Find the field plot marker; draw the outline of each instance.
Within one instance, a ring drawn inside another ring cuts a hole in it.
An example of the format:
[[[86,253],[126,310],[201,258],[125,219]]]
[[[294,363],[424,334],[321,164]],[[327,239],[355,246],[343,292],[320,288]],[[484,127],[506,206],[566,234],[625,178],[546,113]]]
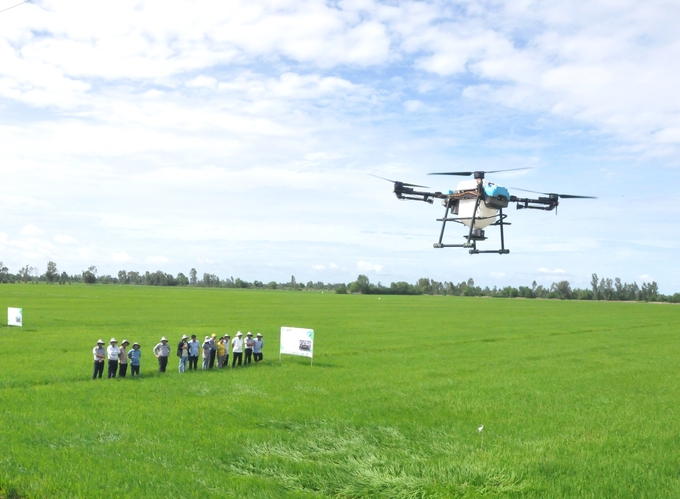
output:
[[[17,326],[21,327],[21,331],[23,332],[23,309],[21,308],[8,307],[8,318],[7,322],[8,330],[10,326]]]
[[[481,438],[480,449],[483,448],[483,440],[484,432],[483,434],[484,425],[480,425],[482,426],[478,427],[478,433],[480,434]]]
[[[280,350],[279,359],[281,363],[282,354],[302,356],[310,358],[310,368],[313,364],[313,355],[314,333],[313,329],[286,327],[281,327],[280,340]]]

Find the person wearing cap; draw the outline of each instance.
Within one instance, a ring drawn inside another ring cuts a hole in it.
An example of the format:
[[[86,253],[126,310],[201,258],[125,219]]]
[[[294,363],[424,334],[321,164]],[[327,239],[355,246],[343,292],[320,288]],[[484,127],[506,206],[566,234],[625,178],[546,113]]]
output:
[[[115,378],[117,373],[119,357],[120,353],[120,349],[117,345],[117,340],[114,338],[112,338],[108,347],[107,346],[108,368],[108,378]]]
[[[126,377],[126,375],[128,364],[128,359],[127,355],[126,346],[130,344],[128,340],[124,339],[121,343],[120,349],[119,360],[119,370],[118,374],[120,378]]]
[[[224,336],[222,336],[217,343],[217,362],[218,360],[217,367],[223,369],[226,356],[227,346],[226,348]]]
[[[209,367],[211,369],[214,367],[217,350],[216,334],[213,333],[210,338],[211,346],[210,352]]]
[[[245,343],[245,347],[244,351],[245,351],[244,365],[248,365],[251,364],[253,351],[254,341],[252,333],[248,332],[246,336]]]
[[[153,351],[158,360],[159,366],[159,372],[166,372],[167,363],[170,352],[170,347],[168,341],[166,337],[162,337],[160,342],[154,347]]]
[[[189,370],[197,370],[197,365],[199,354],[200,344],[196,338],[196,334],[193,334],[190,341],[188,341],[189,349]]]
[[[206,336],[204,341],[202,345],[202,352],[203,350],[202,359],[202,370],[209,370],[210,353],[211,345],[211,336]]]
[[[243,342],[242,335],[241,331],[238,331],[235,338],[232,341],[232,355],[233,353],[232,367],[234,367],[238,361],[238,366],[242,366],[242,360]]]
[[[264,344],[261,333],[257,333],[256,338],[254,341],[253,352],[253,358],[256,363],[263,360],[262,347],[263,349]]]
[[[128,358],[130,359],[131,373],[131,377],[138,375],[139,377],[141,352],[139,343],[134,342],[132,348],[128,353]]]
[[[178,346],[177,351],[177,355],[179,358],[179,366],[178,368],[180,373],[184,373],[186,371],[186,367],[187,361],[189,357],[189,353],[188,336],[184,334]]]
[[[104,365],[104,361],[106,357],[106,351],[104,347],[104,341],[100,339],[96,345],[93,349],[94,365],[94,370],[93,374],[92,379],[98,378],[102,378]]]

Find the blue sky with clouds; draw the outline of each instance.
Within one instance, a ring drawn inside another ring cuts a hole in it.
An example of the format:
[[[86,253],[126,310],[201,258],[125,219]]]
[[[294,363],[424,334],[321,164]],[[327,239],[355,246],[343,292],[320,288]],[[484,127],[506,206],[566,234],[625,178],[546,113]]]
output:
[[[323,1],[136,1],[101,2],[36,0],[0,14],[0,167],[4,188],[0,194],[0,259],[14,271],[27,264],[44,269],[49,259],[71,274],[96,264],[102,274],[130,270],[200,271],[249,279],[348,282],[361,272],[382,283],[422,277],[458,281],[472,277],[481,285],[518,285],[566,280],[587,287],[591,273],[638,282],[656,280],[664,293],[680,291],[678,202],[680,135],[680,38],[677,34],[680,10],[676,2],[586,1],[565,2]],[[598,196],[597,200],[565,200],[555,213],[511,210],[506,238],[511,255],[469,255],[463,250],[435,250],[443,207],[396,201],[388,184],[365,174],[370,173],[447,190],[459,180],[425,175],[437,171],[515,168],[526,166],[533,169],[488,177],[507,187]],[[0,10],[17,2],[0,0]]]

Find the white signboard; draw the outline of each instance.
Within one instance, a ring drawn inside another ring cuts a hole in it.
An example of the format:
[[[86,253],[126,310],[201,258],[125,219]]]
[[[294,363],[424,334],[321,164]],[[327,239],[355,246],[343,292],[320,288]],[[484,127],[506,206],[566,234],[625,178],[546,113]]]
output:
[[[22,327],[22,308],[14,308],[8,307],[8,326],[18,326]]]
[[[314,330],[310,329],[299,328],[281,327],[280,344],[280,354],[286,354],[302,356],[312,358],[313,356]]]

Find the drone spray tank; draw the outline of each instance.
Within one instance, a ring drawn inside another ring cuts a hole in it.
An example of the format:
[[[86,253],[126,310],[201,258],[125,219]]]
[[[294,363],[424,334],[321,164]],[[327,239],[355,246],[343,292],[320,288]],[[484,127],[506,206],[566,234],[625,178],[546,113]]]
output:
[[[455,211],[462,223],[469,228],[474,218],[474,225],[473,229],[483,229],[497,220],[500,209],[507,207],[509,199],[509,193],[507,189],[484,181],[481,182],[481,188],[483,193],[481,202],[477,203],[477,194],[479,186],[476,180],[463,180],[457,185],[456,190],[449,193],[453,196],[459,195],[468,196],[457,199],[457,212]]]

